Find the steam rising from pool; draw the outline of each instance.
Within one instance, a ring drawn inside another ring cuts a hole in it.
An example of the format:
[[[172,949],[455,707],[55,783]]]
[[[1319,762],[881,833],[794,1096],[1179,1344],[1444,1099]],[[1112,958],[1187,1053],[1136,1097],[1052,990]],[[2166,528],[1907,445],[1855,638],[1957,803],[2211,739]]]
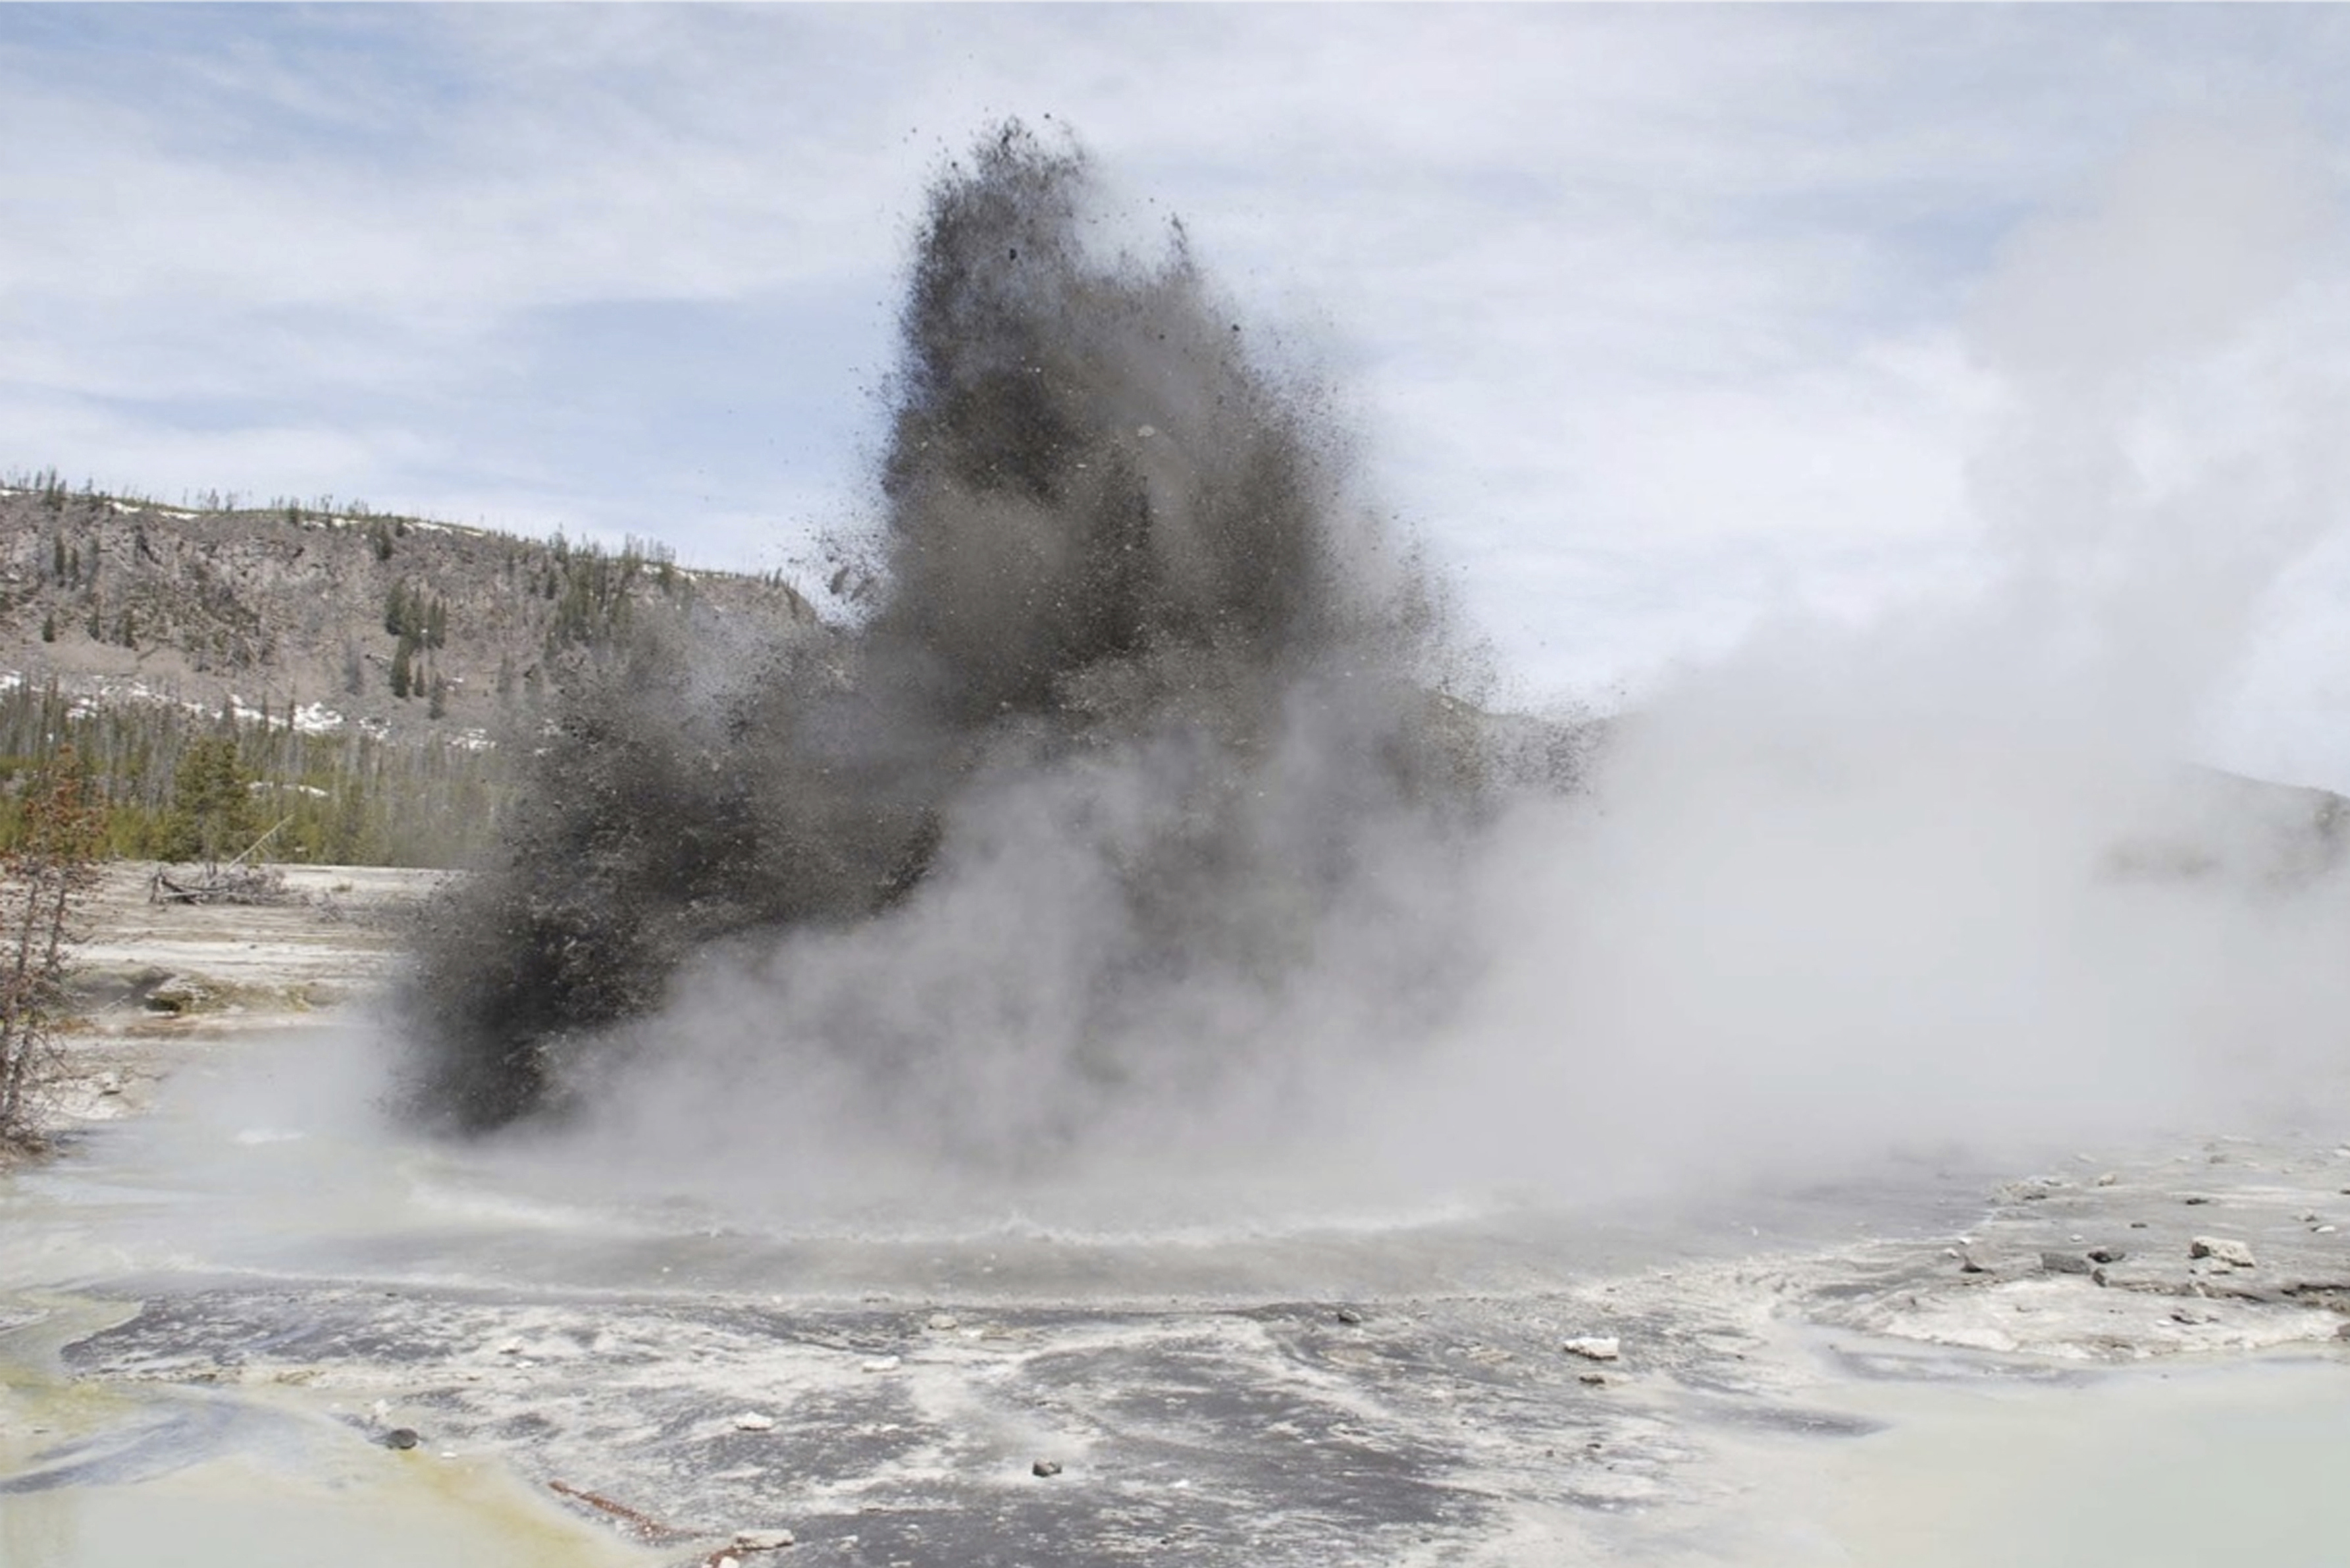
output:
[[[683,1184],[809,1213],[956,1195],[1184,1189],[1244,1209],[1235,1180],[1407,1199],[1470,1186],[1586,1192],[1868,1163],[1897,1150],[2025,1153],[2252,1115],[2338,1115],[2350,990],[2340,801],[2191,768],[2281,586],[2341,530],[2345,468],[2319,410],[2342,410],[2345,330],[2331,190],[2261,137],[2200,132],[2155,139],[2074,212],[2029,230],[1983,291],[1970,341],[2007,410],[1977,463],[1982,576],[1863,628],[1787,622],[1652,696],[1587,757],[1591,730],[1483,714],[1479,659],[1414,551],[1367,504],[1331,395],[1242,332],[1179,229],[1156,258],[1107,251],[1087,161],[1011,128],[933,188],[910,282],[877,528],[835,581],[862,606],[851,628],[727,644],[654,633],[569,699],[504,853],[438,914],[404,999],[417,1114],[470,1132],[504,1127],[615,1182]]]

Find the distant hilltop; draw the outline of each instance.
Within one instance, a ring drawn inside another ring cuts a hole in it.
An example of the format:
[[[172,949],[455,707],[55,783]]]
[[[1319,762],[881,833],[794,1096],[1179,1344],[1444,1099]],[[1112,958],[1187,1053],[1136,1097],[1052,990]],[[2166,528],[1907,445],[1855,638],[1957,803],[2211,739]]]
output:
[[[0,483],[0,683],[47,688],[84,703],[161,702],[289,724],[303,731],[480,743],[541,696],[567,661],[588,655],[654,606],[813,624],[813,607],[781,577],[685,569],[665,545],[633,541],[617,551],[561,537],[534,540],[482,528],[289,500],[257,508],[216,496],[195,507],[68,487],[50,473]]]

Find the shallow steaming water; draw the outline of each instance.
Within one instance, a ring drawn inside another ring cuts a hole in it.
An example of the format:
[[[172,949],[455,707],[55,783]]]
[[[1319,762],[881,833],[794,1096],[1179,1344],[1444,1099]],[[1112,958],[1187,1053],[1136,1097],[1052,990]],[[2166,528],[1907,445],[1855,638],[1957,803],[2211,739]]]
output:
[[[135,1563],[556,1564],[588,1568],[668,1560],[564,1512],[485,1457],[434,1443],[404,1454],[378,1446],[383,1418],[362,1398],[298,1383],[210,1386],[68,1376],[62,1350],[159,1298],[366,1285],[370,1294],[458,1291],[473,1302],[837,1304],[882,1297],[1107,1312],[1125,1303],[1375,1301],[1541,1291],[1683,1261],[1834,1245],[1859,1235],[1944,1235],[1967,1224],[1984,1188],[1983,1172],[1904,1168],[1833,1189],[1581,1210],[1433,1191],[1409,1206],[1348,1204],[1339,1182],[1304,1192],[1199,1180],[1179,1194],[1032,1192],[818,1213],[729,1190],[599,1189],[588,1167],[546,1150],[448,1148],[390,1135],[372,1108],[374,1053],[363,1033],[324,1033],[244,1046],[191,1067],[154,1116],[101,1129],[61,1162],[16,1175],[0,1192],[0,1554],[9,1568],[110,1568]],[[2350,1509],[2331,1480],[2350,1459],[2350,1366],[2306,1363],[2119,1379],[2088,1388],[1852,1386],[1838,1403],[1887,1429],[1862,1438],[1758,1438],[1725,1459],[1772,1477],[1732,1526],[1740,1555],[1638,1556],[1637,1561],[1854,1563],[1922,1568],[1965,1563],[2200,1564],[2233,1558],[2277,1565],[2344,1562]]]

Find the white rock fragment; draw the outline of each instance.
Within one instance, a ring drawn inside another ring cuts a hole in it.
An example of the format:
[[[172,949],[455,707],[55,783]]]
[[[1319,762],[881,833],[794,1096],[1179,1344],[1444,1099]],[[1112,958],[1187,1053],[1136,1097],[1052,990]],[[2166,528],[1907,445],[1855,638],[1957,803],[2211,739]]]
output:
[[[892,1355],[869,1358],[861,1362],[861,1370],[868,1373],[886,1373],[899,1369],[902,1363],[899,1356]]]
[[[2194,1259],[2210,1259],[2231,1267],[2250,1269],[2256,1266],[2254,1255],[2247,1244],[2230,1239],[2202,1236],[2190,1239],[2189,1256]]]
[[[736,1550],[746,1552],[760,1552],[779,1550],[795,1544],[795,1537],[789,1529],[738,1530],[732,1543]]]
[[[748,1432],[765,1432],[773,1429],[775,1424],[773,1418],[763,1413],[753,1411],[745,1411],[733,1417],[733,1425],[737,1430]]]
[[[1595,1361],[1615,1361],[1620,1358],[1620,1340],[1616,1336],[1587,1335],[1569,1338],[1561,1346],[1566,1353]]]
[[[956,1329],[960,1326],[958,1318],[951,1313],[941,1312],[931,1314],[927,1321],[927,1325],[931,1330],[940,1332],[949,1332]]]

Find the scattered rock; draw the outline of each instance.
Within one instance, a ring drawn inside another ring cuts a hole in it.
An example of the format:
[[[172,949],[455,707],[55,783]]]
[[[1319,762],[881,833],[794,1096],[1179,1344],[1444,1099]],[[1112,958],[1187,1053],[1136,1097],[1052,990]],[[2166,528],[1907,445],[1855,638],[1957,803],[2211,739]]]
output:
[[[2191,1259],[2210,1259],[2234,1268],[2249,1269],[2256,1266],[2254,1255],[2247,1244],[2230,1239],[2202,1236],[2190,1239],[2189,1254]]]
[[[2350,1321],[2346,1321],[2337,1326],[2334,1335],[2336,1339],[2350,1341]]]
[[[950,1313],[941,1312],[931,1314],[927,1321],[928,1329],[938,1332],[950,1332],[957,1329],[960,1325],[958,1317]]]
[[[110,1069],[99,1074],[94,1085],[96,1094],[101,1096],[115,1096],[123,1094],[123,1083],[119,1074]]]
[[[1032,1465],[1032,1475],[1038,1478],[1050,1478],[1062,1474],[1062,1467],[1059,1462],[1048,1459],[1037,1459]]]
[[[2089,1262],[2098,1264],[2112,1264],[2125,1261],[2128,1255],[2126,1250],[2113,1246],[2102,1245],[2089,1250],[2085,1255]]]
[[[210,992],[202,985],[182,976],[172,976],[161,982],[149,992],[142,1003],[145,1011],[174,1015],[198,1011],[210,997]]]
[[[2108,1171],[2100,1175],[2095,1179],[2095,1185],[2100,1188],[2109,1188],[2117,1184],[2119,1179],[2117,1173]]]
[[[416,1449],[421,1440],[419,1433],[411,1428],[401,1427],[390,1429],[379,1439],[382,1446],[394,1450],[405,1450]]]
[[[2202,1195],[2188,1195],[2181,1199],[2186,1206],[2201,1206],[2210,1204],[2213,1201],[2210,1197]]]
[[[1620,1357],[1620,1341],[1617,1336],[1575,1336],[1565,1341],[1562,1347],[1566,1353],[1595,1361],[1615,1361]]]
[[[1365,1321],[1363,1313],[1351,1306],[1341,1306],[1335,1310],[1334,1316],[1338,1323],[1349,1325],[1359,1325]]]
[[[902,1365],[900,1356],[893,1355],[868,1358],[861,1363],[861,1370],[868,1373],[885,1373],[896,1370]]]
[[[763,1413],[753,1411],[745,1411],[733,1417],[733,1426],[738,1430],[747,1432],[764,1432],[772,1430],[775,1424],[772,1417]]]
[[[2188,1325],[2208,1324],[2219,1322],[2217,1314],[2205,1310],[2185,1306],[2174,1307],[2169,1315],[2172,1321]]]
[[[795,1533],[788,1529],[739,1530],[733,1539],[733,1548],[745,1552],[761,1552],[779,1550],[795,1544]]]
[[[2092,1267],[2085,1257],[2068,1252],[2044,1250],[2040,1255],[2041,1267],[2046,1272],[2076,1274],[2089,1274]]]
[[[1608,1381],[1603,1374],[1596,1372],[1586,1372],[1578,1375],[1578,1381],[1583,1385],[1596,1386],[1605,1386]]]

